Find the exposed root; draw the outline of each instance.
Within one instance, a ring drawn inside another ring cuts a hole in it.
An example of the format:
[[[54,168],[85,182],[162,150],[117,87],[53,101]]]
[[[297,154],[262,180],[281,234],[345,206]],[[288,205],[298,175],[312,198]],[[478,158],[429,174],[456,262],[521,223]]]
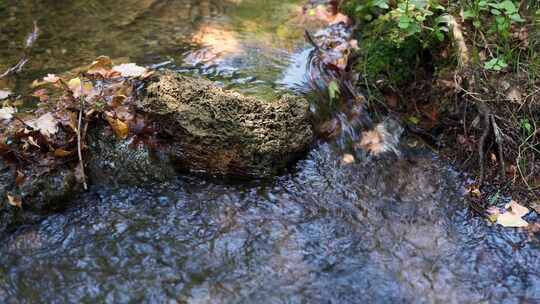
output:
[[[452,31],[452,36],[458,51],[459,59],[461,67],[467,67],[470,62],[469,48],[467,46],[463,33],[462,28],[454,16],[450,15],[446,15],[445,18],[448,25]]]

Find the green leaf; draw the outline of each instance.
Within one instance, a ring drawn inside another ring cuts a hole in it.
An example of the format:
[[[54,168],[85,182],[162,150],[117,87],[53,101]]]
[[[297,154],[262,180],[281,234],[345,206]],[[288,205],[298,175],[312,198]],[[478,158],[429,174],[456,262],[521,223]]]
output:
[[[500,58],[494,58],[488,61],[484,64],[484,68],[487,70],[500,71],[507,67],[508,67],[508,65],[504,59]]]
[[[506,0],[499,4],[499,8],[506,11],[506,13],[511,14],[517,12],[518,10],[514,3],[513,2],[509,0]]]
[[[378,7],[382,9],[387,9],[389,8],[388,1],[389,0],[377,0],[374,2],[374,6]]]
[[[399,28],[404,29],[405,29],[409,28],[410,24],[411,24],[412,20],[411,18],[405,15],[401,15],[399,21],[399,25],[398,23]]]
[[[445,37],[444,33],[439,30],[435,32],[435,35],[438,40],[438,41],[443,42],[445,38]]]
[[[530,122],[527,118],[522,118],[520,124],[521,128],[529,135],[531,134],[533,130],[532,130],[533,128]]]
[[[474,18],[477,15],[471,10],[465,10],[463,13],[463,17],[465,20]]]
[[[521,22],[525,22],[526,20],[521,17],[517,12],[516,14],[514,14],[510,15],[510,19],[514,20],[512,21]]]
[[[340,89],[338,84],[337,81],[333,80],[334,81],[331,81],[328,87],[328,89],[329,95],[331,100],[334,100],[340,93]]]

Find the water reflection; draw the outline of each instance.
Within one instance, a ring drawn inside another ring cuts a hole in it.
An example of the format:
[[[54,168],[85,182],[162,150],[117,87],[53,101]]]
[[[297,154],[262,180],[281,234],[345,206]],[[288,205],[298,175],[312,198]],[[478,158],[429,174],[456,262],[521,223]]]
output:
[[[203,1],[183,0],[171,1],[149,0],[107,1],[102,0],[72,1],[5,0],[0,3],[0,41],[5,47],[0,50],[0,69],[6,69],[18,61],[26,34],[31,30],[33,20],[37,21],[43,32],[32,53],[30,62],[22,73],[16,77],[15,82],[9,84],[11,90],[24,92],[33,80],[52,72],[59,73],[87,64],[100,55],[105,55],[125,61],[133,61],[146,66],[169,62],[162,66],[189,73],[202,74],[226,85],[252,93],[270,94],[282,72],[291,62],[290,53],[303,46],[302,29],[299,25],[301,8],[298,0],[271,0],[261,1],[255,0]]]

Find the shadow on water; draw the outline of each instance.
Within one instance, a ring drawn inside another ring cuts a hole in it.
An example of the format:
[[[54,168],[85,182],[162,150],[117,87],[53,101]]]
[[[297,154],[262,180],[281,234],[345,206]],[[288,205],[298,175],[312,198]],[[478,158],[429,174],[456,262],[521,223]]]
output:
[[[36,226],[25,227],[0,244],[0,301],[8,303],[25,302],[76,302],[291,303],[537,303],[540,299],[540,243],[538,238],[523,231],[492,226],[483,219],[472,216],[464,200],[463,178],[425,148],[411,148],[400,157],[343,164],[341,152],[326,144],[320,144],[288,174],[271,181],[234,185],[184,176],[168,183],[129,188],[95,187],[78,198],[76,208],[49,217]],[[24,39],[25,23],[37,18],[44,34],[30,65],[18,79],[19,88],[47,72],[71,69],[101,54],[119,57],[129,56],[130,60],[151,65],[155,64],[215,78],[225,85],[266,93],[282,80],[284,87],[301,81],[302,66],[292,66],[307,57],[309,51],[302,51],[301,31],[289,30],[296,1],[108,1],[6,1],[0,3],[1,25],[0,42]],[[1,51],[0,68],[17,59],[16,43]],[[538,221],[538,215],[530,214],[527,220]],[[4,23],[22,27],[5,29]],[[67,24],[74,25],[68,31],[63,28]]]

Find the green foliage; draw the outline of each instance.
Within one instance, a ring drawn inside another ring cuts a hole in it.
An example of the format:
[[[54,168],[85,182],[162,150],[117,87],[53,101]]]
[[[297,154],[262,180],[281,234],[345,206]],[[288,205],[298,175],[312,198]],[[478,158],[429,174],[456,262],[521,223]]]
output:
[[[447,30],[442,18],[439,17],[446,12],[446,8],[439,4],[439,0],[400,0],[396,1],[384,0],[369,0],[365,1],[357,0],[352,1],[348,1],[345,5],[347,11],[357,19],[367,23],[372,22],[377,23],[386,29],[384,35],[392,40],[397,44],[401,43],[409,37],[414,37],[428,46],[433,38],[439,41],[443,41]]]
[[[361,31],[364,35],[361,40],[362,48],[365,56],[361,68],[367,78],[375,78],[382,74],[386,76],[390,81],[397,84],[411,78],[412,72],[417,69],[417,65],[422,59],[421,57],[425,50],[429,50],[435,48],[446,39],[447,27],[443,17],[447,10],[438,0],[350,0],[344,4],[346,12],[362,24],[363,30]]]
[[[488,70],[496,71],[500,71],[509,66],[503,58],[493,58],[485,63],[484,66],[485,69]]]
[[[474,27],[483,34],[494,35],[497,48],[497,56],[486,62],[484,68],[488,70],[497,71],[503,70],[508,66],[508,62],[512,61],[513,53],[511,42],[511,34],[512,26],[520,24],[526,21],[521,15],[519,11],[519,1],[513,0],[468,0],[465,4],[465,8],[463,12],[463,18],[466,20],[471,20]]]

